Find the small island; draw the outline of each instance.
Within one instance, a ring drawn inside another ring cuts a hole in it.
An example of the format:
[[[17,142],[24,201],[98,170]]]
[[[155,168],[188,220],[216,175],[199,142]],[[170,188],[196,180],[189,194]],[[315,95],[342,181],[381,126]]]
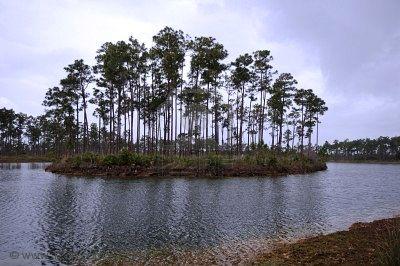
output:
[[[83,176],[103,176],[115,178],[170,177],[225,177],[248,176],[275,176],[289,174],[303,174],[327,169],[325,162],[319,159],[311,159],[306,156],[295,153],[282,154],[277,156],[275,153],[266,151],[259,151],[239,157],[234,157],[212,154],[204,156],[187,156],[183,157],[175,156],[147,155],[142,155],[130,152],[127,150],[122,150],[119,154],[102,156],[92,153],[87,153],[72,157],[66,158],[60,162],[53,163],[46,168],[46,171],[68,175]]]

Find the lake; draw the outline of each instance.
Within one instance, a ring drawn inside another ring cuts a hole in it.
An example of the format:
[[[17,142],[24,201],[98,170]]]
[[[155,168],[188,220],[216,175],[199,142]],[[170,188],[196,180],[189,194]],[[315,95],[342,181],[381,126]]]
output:
[[[21,164],[0,164],[0,264],[24,264],[59,263],[63,264],[96,262],[105,259],[127,258],[139,262],[149,260],[164,262],[189,259],[198,256],[205,259],[210,258],[216,263],[244,261],[258,252],[271,248],[276,242],[292,240],[301,237],[347,229],[352,223],[390,217],[400,213],[400,165],[390,164],[368,164],[328,163],[328,170],[311,174],[276,177],[241,177],[217,179],[197,178],[151,178],[132,180],[69,177],[45,172],[43,163],[25,163]]]

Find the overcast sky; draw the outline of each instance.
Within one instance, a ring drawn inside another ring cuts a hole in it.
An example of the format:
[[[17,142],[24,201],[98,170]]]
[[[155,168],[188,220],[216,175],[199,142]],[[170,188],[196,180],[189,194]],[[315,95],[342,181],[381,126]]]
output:
[[[182,30],[191,36],[213,36],[226,47],[230,54],[229,59],[233,60],[238,54],[261,49],[270,49],[274,57],[274,66],[281,72],[290,72],[299,81],[299,87],[314,89],[318,95],[326,100],[329,110],[324,117],[320,130],[321,140],[346,139],[400,135],[400,0],[355,1],[351,0],[247,1],[178,0],[174,1],[101,1],[79,0],[38,1],[32,0],[22,1],[0,0],[0,107],[13,108],[17,111],[37,115],[43,112],[42,101],[47,88],[58,85],[59,80],[64,77],[63,67],[81,57],[88,63],[93,64],[96,51],[105,41],[127,40],[131,35],[150,46],[152,36],[166,25]]]

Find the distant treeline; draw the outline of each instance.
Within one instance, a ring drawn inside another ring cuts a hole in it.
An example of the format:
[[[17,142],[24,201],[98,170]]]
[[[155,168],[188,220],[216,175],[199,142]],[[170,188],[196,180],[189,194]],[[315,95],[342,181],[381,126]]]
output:
[[[380,137],[376,139],[370,139],[368,138],[364,139],[339,141],[335,140],[332,144],[326,141],[321,150],[327,153],[330,159],[337,160],[358,160],[362,161],[366,160],[389,161],[400,161],[400,136],[396,137]]]
[[[124,148],[140,153],[159,152],[166,154],[194,154],[216,152],[239,154],[257,147],[267,147],[278,150],[302,150],[318,144],[318,126],[321,117],[327,110],[326,103],[310,89],[296,88],[297,82],[290,73],[278,73],[271,64],[273,58],[268,50],[260,50],[238,56],[233,62],[225,62],[228,54],[224,47],[212,37],[197,37],[192,39],[181,31],[166,27],[153,37],[153,46],[149,49],[131,36],[128,41],[108,42],[103,44],[97,52],[95,66],[89,66],[80,59],[65,67],[66,75],[57,86],[48,89],[43,104],[46,108],[45,114],[34,117],[3,108],[0,112],[0,154],[22,153],[42,154],[52,152],[59,154],[74,154],[90,151],[101,153],[115,153]],[[89,105],[93,106],[95,123],[90,123],[92,115],[88,113]]]

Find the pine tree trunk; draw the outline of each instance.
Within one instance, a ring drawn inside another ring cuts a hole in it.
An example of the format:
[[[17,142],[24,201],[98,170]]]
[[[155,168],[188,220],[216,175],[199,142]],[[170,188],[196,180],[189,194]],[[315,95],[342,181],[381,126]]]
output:
[[[239,140],[239,152],[242,153],[243,149],[242,145],[243,141],[243,128],[244,110],[244,98],[245,88],[243,84],[242,89],[241,98],[240,115],[240,127],[239,131],[240,135]]]
[[[214,120],[214,126],[215,146],[215,150],[217,154],[219,151],[219,121],[218,123],[219,117],[218,113],[219,109],[219,106],[217,98],[217,90],[215,85],[214,90],[214,115],[215,113]]]

